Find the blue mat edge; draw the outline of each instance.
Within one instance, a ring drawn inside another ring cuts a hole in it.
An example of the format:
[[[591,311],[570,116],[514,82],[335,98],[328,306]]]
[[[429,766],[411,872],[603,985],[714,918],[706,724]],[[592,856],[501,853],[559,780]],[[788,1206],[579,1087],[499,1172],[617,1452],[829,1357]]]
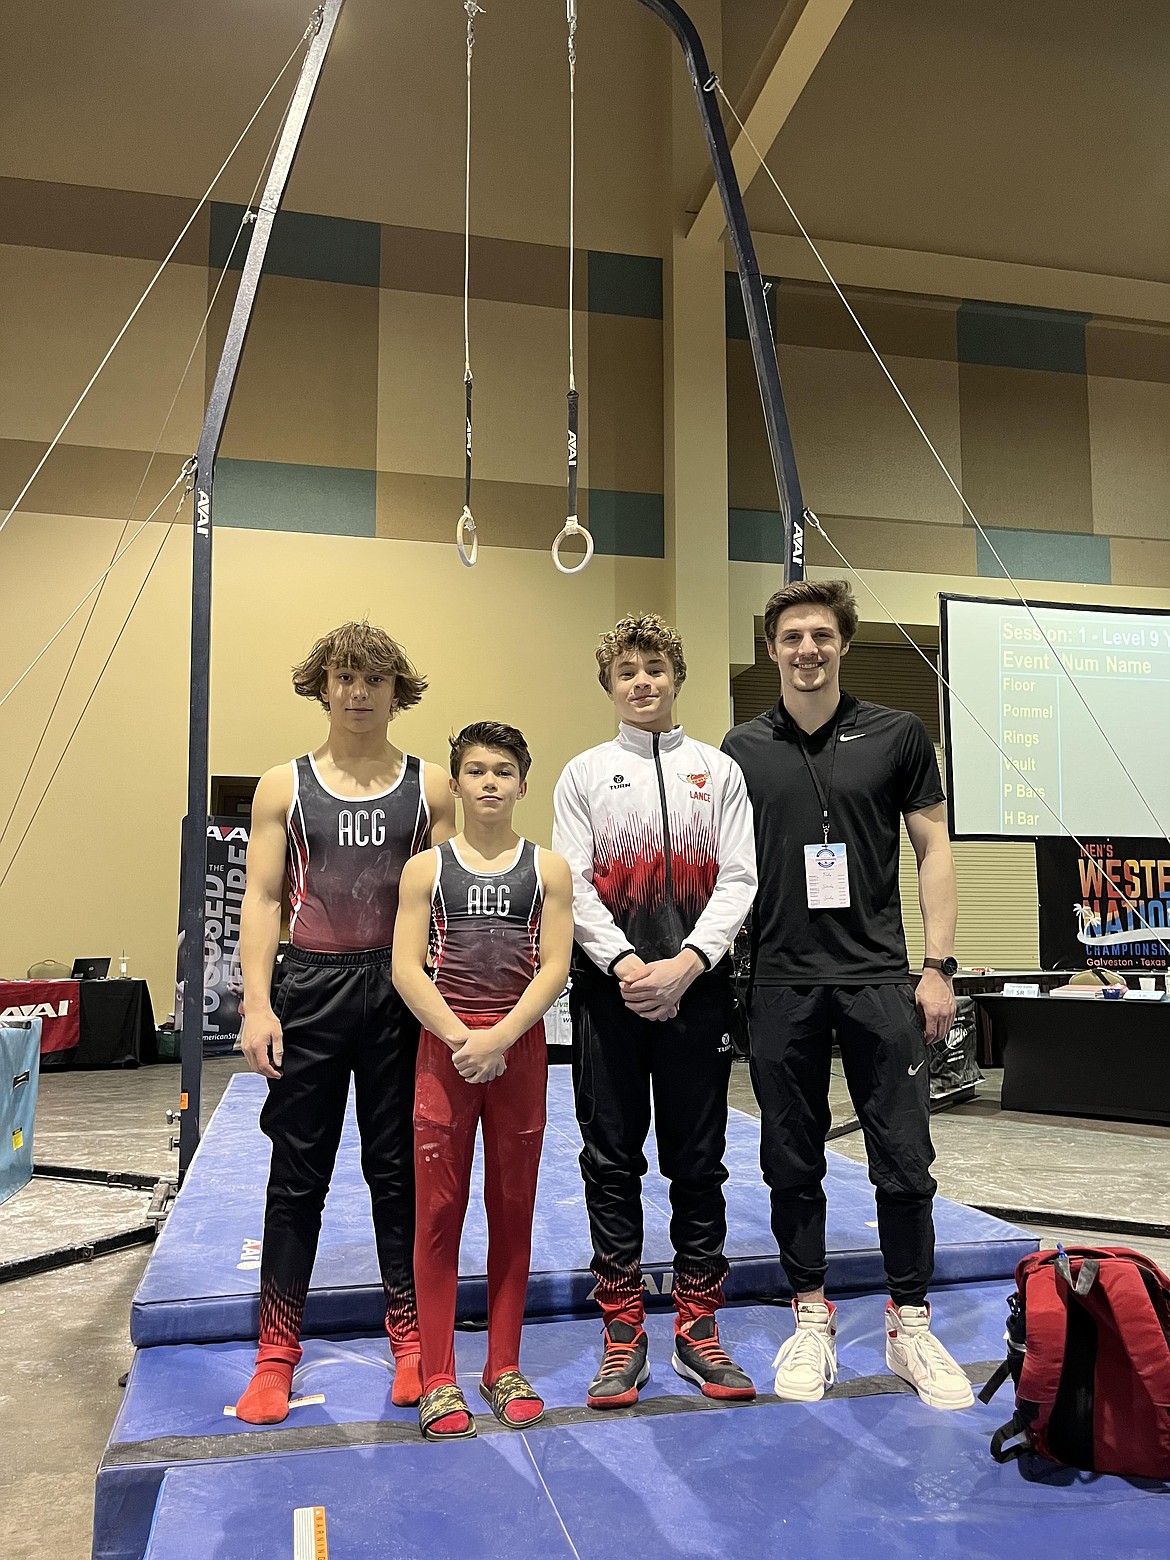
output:
[[[256,1293],[150,1297],[150,1279],[171,1231],[165,1227],[131,1303],[130,1340],[137,1348],[194,1341],[219,1342],[251,1339],[257,1335],[259,1302]],[[939,1199],[987,1226],[988,1234],[982,1239],[939,1240],[936,1249],[935,1279],[938,1284],[1010,1277],[1018,1261],[1038,1247],[1038,1241],[1008,1223]],[[377,1330],[382,1324],[384,1303],[380,1284],[366,1279],[355,1285],[333,1283],[310,1289],[305,1313],[304,1333],[319,1336]],[[593,1279],[587,1268],[534,1270],[529,1287],[525,1312],[535,1317],[588,1315],[593,1311]],[[788,1287],[774,1247],[731,1256],[726,1292],[731,1302],[788,1294]],[[843,1295],[885,1286],[884,1270],[876,1245],[830,1250],[829,1284]],[[213,1115],[192,1165],[193,1174],[215,1134],[217,1116],[223,1126],[241,1112],[250,1116],[266,1087],[262,1078],[243,1073],[234,1076]],[[486,1278],[482,1272],[460,1277],[456,1316],[464,1321],[483,1317],[486,1311]],[[644,1265],[650,1307],[659,1303],[663,1278],[672,1273],[672,1265],[661,1257]],[[853,1179],[865,1178],[865,1166],[830,1152],[830,1162]],[[758,1135],[756,1119],[732,1107],[728,1127],[739,1117]],[[772,1244],[765,1226],[760,1232],[760,1245]]]
[[[132,1305],[130,1337],[137,1348],[191,1341],[220,1342],[255,1338],[258,1326],[258,1299],[255,1295]],[[1017,1262],[1038,1248],[1038,1240],[1022,1231],[1018,1237],[940,1246],[936,1254],[935,1283],[939,1285],[1014,1277]],[[306,1305],[304,1332],[315,1336],[378,1330],[384,1318],[384,1300],[380,1290],[363,1287],[312,1289]],[[594,1309],[592,1274],[534,1273],[529,1283],[526,1316],[587,1315]],[[790,1293],[777,1256],[732,1259],[724,1293],[730,1302]],[[846,1294],[885,1285],[881,1252],[832,1253],[828,1281],[834,1293]],[[486,1314],[486,1278],[477,1275],[459,1280],[457,1319],[480,1319]],[[644,1272],[660,1286],[663,1277],[672,1274],[672,1266],[648,1263]],[[192,1318],[201,1318],[198,1339],[192,1339]],[[670,1303],[651,1292],[646,1303]]]

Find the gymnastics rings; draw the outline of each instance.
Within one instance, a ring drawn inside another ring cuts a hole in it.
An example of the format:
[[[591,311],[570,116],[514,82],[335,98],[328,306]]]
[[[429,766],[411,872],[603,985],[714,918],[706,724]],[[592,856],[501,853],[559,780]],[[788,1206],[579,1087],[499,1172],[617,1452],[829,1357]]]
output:
[[[478,537],[475,521],[469,508],[465,505],[457,524],[456,533],[456,544],[460,559],[464,566],[470,568],[476,565],[478,553]]]
[[[594,555],[594,543],[589,529],[581,525],[575,517],[571,517],[553,542],[551,552],[553,562],[558,571],[566,575],[574,575],[583,571]],[[562,562],[560,555],[561,546],[567,540],[579,536],[584,537],[585,552],[578,562],[572,565]]]

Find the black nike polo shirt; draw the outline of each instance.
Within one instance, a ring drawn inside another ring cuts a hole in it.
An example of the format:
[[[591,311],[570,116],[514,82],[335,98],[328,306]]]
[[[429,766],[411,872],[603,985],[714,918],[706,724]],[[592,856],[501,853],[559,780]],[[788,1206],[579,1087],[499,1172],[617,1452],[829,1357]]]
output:
[[[833,718],[807,737],[792,721],[782,700],[770,711],[728,732],[721,747],[743,770],[754,811],[759,885],[754,909],[755,981],[759,986],[892,984],[909,978],[898,878],[901,818],[945,799],[933,746],[920,718],[843,694]],[[851,905],[845,909],[808,909],[803,847],[823,843],[822,804],[804,755],[816,770],[829,802],[829,840],[847,845]]]

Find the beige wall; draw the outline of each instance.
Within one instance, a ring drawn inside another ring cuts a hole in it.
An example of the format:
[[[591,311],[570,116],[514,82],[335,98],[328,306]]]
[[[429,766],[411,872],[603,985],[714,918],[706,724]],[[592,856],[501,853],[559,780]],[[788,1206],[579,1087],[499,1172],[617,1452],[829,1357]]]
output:
[[[202,0],[196,5],[123,0],[116,7],[66,0],[63,5],[22,7],[6,20],[6,86],[0,106],[0,172],[14,177],[198,198],[289,55],[312,10],[312,0]],[[289,204],[297,210],[439,230],[462,229],[466,15],[459,0],[347,0],[290,187]],[[478,233],[563,245],[567,227],[568,77],[564,5],[536,0],[504,0],[476,20],[473,221]],[[669,37],[660,22],[632,0],[591,0],[581,7],[578,39],[579,243],[586,247],[649,254],[662,253]],[[217,198],[245,201],[295,79],[295,61],[227,174]]]
[[[1005,581],[973,580],[970,575],[866,569],[861,578],[852,579],[863,622],[887,622],[886,614],[878,604],[879,598],[896,622],[906,625],[939,625],[938,596],[943,593],[972,594],[974,585],[981,585],[983,594],[1009,596],[1013,593]],[[777,588],[775,567],[765,564],[733,562],[729,565],[733,658],[748,666],[754,658],[752,613],[759,618],[768,595]],[[1170,588],[1102,585],[1059,582],[1062,602],[1170,610]],[[1021,579],[1016,582],[1030,599],[1052,599],[1055,582]],[[808,569],[809,578],[839,578],[844,570],[819,564]]]
[[[402,541],[226,531],[216,535],[211,742],[212,773],[254,775],[320,742],[326,726],[315,707],[292,694],[287,672],[320,632],[347,618],[367,613],[399,637],[432,685],[421,705],[393,726],[395,741],[430,760],[445,764],[448,733],[473,719],[498,718],[519,724],[530,741],[535,766],[519,825],[538,841],[550,838],[552,786],[569,756],[613,734],[612,708],[598,685],[592,651],[599,633],[626,610],[661,606],[662,561],[600,558],[580,580],[561,579],[543,554],[495,548],[472,574],[460,567],[451,546]],[[187,625],[183,606],[189,586],[189,529],[173,531],[0,896],[0,974],[18,974],[39,958],[128,952],[132,972],[147,977],[160,1015],[170,1008],[177,915],[179,825],[186,798]],[[5,691],[106,564],[120,526],[76,517],[25,515],[12,522],[3,536],[10,578],[37,583],[16,593],[0,627],[0,691]],[[2,875],[165,529],[153,524],[113,577],[0,856]],[[77,642],[75,631],[64,636],[2,710],[6,739],[0,747],[0,795],[10,799],[21,780]]]
[[[1164,213],[1150,191],[1164,187],[1164,138],[1156,127],[1164,115],[1169,20],[1163,0],[1126,0],[1104,8],[1094,0],[1062,0],[1055,6],[1008,0],[855,0],[778,138],[774,161],[786,193],[805,223],[819,238],[1097,273],[1170,280]],[[773,191],[759,178],[748,202],[754,226],[777,234],[796,231]]]
[[[448,733],[472,718],[508,718],[526,730],[536,763],[521,825],[547,842],[553,783],[567,757],[612,733],[612,710],[595,680],[594,643],[621,612],[667,607],[663,559],[600,555],[580,579],[557,575],[546,550],[564,518],[568,107],[564,12],[557,5],[503,4],[478,18],[475,73],[472,324],[476,387],[476,509],[485,543],[474,575],[460,567],[451,540],[462,495],[462,290],[464,15],[461,5],[388,5],[352,0],[343,14],[285,208],[385,227],[379,277],[266,276],[222,449],[225,461],[366,477],[367,536],[274,530],[217,529],[211,772],[254,775],[321,739],[324,721],[288,688],[288,669],[322,630],[365,613],[400,637],[433,685],[423,705],[394,729],[400,743],[444,763]],[[0,103],[0,343],[0,507],[12,501],[298,35],[312,7],[289,1],[243,9],[232,0],[163,8],[133,0],[113,17],[78,2],[68,14],[22,13],[9,36],[10,89]],[[41,750],[0,850],[2,877],[51,775],[53,781],[0,891],[0,973],[19,973],[38,957],[127,951],[132,970],[147,976],[160,1015],[172,1005],[180,819],[185,806],[189,511],[167,537],[168,505],[113,572],[43,743],[42,732],[89,613],[87,607],[0,711],[0,818],[6,816],[39,742]],[[658,21],[628,0],[590,0],[578,36],[577,377],[583,400],[583,515],[592,481],[616,495],[662,494],[662,324],[618,297],[587,313],[589,250],[660,257],[667,243],[670,41]],[[12,684],[109,562],[219,271],[209,265],[209,217],[205,211],[0,543],[12,603],[0,622],[0,693]],[[229,276],[133,514],[146,515],[195,443],[233,289]],[[297,72],[295,62],[214,195],[245,201]],[[108,667],[104,661],[158,547],[163,548]],[[255,524],[279,528],[285,517],[251,501]],[[94,682],[98,688],[60,767],[52,774]]]
[[[612,731],[611,713],[591,670],[595,637],[626,609],[677,611],[697,669],[679,711],[700,737],[718,741],[727,715],[726,668],[752,662],[754,619],[781,574],[777,565],[726,561],[727,500],[749,512],[776,506],[745,342],[725,339],[719,237],[691,253],[687,229],[702,158],[689,87],[667,32],[634,0],[589,0],[579,37],[578,350],[587,508],[616,505],[615,544],[645,555],[602,556],[573,581],[556,576],[545,551],[563,516],[567,114],[562,7],[550,0],[506,0],[480,17],[477,42],[472,326],[477,375],[477,505],[486,543],[474,574],[460,568],[449,538],[461,502],[463,9],[457,4],[349,1],[286,203],[290,210],[381,227],[377,275],[270,275],[265,281],[224,446],[225,458],[290,483],[331,471],[366,534],[306,534],[272,501],[217,532],[212,771],[251,775],[316,741],[322,722],[288,688],[288,668],[320,630],[364,612],[400,635],[434,687],[396,732],[410,748],[441,761],[450,729],[488,714],[519,722],[537,759],[523,826],[547,840],[552,785],[564,759]],[[1102,41],[1077,0],[1065,49],[1054,52],[1010,0],[941,9],[926,0],[855,0],[776,144],[776,158],[899,379],[984,519],[1039,535],[1066,527],[1071,559],[1103,544],[1113,584],[1022,581],[1040,597],[1170,607],[1170,458],[1166,444],[1170,302],[1148,176],[1156,7],[1134,5]],[[0,118],[0,506],[11,501],[304,24],[309,0],[103,7],[69,0],[13,15]],[[170,1005],[186,751],[188,515],[168,539],[0,896],[0,973],[48,956],[126,951],[164,1014]],[[806,495],[900,622],[937,623],[937,591],[982,587],[973,531],[871,360],[756,179],[748,198],[780,304],[780,357]],[[206,212],[1,543],[0,695],[108,564],[213,285]],[[1086,366],[1079,375],[958,361],[955,324],[961,297],[1100,314],[1085,326]],[[166,530],[154,523],[112,577],[0,853],[1,876]],[[62,682],[85,612],[0,711],[0,820],[7,814]],[[779,0],[694,0],[711,57],[738,98],[776,27]],[[194,443],[224,321],[220,303],[135,512],[146,514]],[[280,89],[216,197],[245,201],[286,93]],[[1105,100],[1119,70],[1141,156],[1119,162]],[[988,71],[1009,41],[1031,88]],[[590,298],[588,251],[621,264]],[[963,74],[962,115],[936,84]],[[650,556],[655,502],[664,521],[661,557]],[[322,253],[346,224],[315,222]],[[646,300],[661,260],[662,307]],[[867,619],[882,611],[859,589]]]

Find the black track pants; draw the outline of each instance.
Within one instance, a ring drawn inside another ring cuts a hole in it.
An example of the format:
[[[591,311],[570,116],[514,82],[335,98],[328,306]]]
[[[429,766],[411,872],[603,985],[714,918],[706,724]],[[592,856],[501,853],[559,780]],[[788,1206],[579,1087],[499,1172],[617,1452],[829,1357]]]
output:
[[[297,1343],[318,1240],[322,1213],[342,1131],[350,1077],[354,1079],[362,1171],[370,1191],[378,1260],[387,1303],[386,1326],[395,1355],[419,1351],[412,1265],[414,1231],[413,1098],[419,1028],[392,986],[390,949],[351,954],[318,954],[292,948],[286,953],[274,985],[273,1008],[283,1028],[283,1077],[271,1081],[259,1123],[272,1144],[261,1263],[260,1340],[269,1343]]]
[[[617,978],[587,974],[574,978],[570,1001],[573,1024],[573,1067],[577,1114],[584,1145],[580,1156],[593,1248],[592,1271],[597,1279],[596,1296],[608,1322],[619,1318],[637,1326],[643,1315],[641,1267],[643,1236],[641,1182],[648,1165],[643,1152],[653,1107],[660,1171],[670,1184],[671,1238],[675,1253],[674,1300],[683,1320],[716,1310],[722,1303],[726,1217],[724,1194],[728,1083],[732,1058],[730,1038],[731,998],[727,980],[702,978],[685,993],[677,1019],[657,1023],[640,1018],[623,1005]]]
[[[757,987],[753,995],[751,1075],[762,1118],[761,1165],[771,1196],[772,1224],[787,1277],[795,1292],[818,1290],[825,1278],[825,1138],[831,1124],[829,1097],[831,1047],[835,1030],[851,1097],[862,1127],[876,1200],[879,1238],[891,1297],[899,1304],[923,1304],[935,1260],[932,1202],[937,1186],[929,1171],[935,1155],[930,1136],[927,1050],[910,983],[853,987],[843,986]]]

